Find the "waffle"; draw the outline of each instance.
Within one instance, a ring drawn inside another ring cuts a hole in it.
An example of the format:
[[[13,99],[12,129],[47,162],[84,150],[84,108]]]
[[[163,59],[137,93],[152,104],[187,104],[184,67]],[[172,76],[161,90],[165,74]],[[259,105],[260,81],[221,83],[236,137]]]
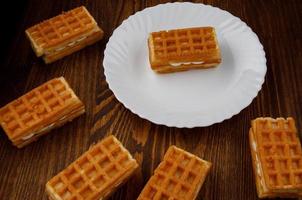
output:
[[[139,196],[137,200],[161,200],[165,199],[182,200],[194,200],[197,196],[200,189],[210,169],[212,164],[208,162],[203,160],[196,156],[174,146],[171,146],[166,153],[162,161],[159,165],[155,171],[153,175],[149,180]]]
[[[57,127],[58,127],[80,115],[85,112],[84,106],[69,86],[63,77],[55,78],[45,83],[6,105],[0,109],[0,123],[7,135],[14,145],[20,148],[32,142],[42,135]]]
[[[25,32],[31,43],[32,47],[34,51],[39,58],[41,55],[46,63],[50,63],[92,44],[99,40],[103,38],[103,31],[98,26],[96,22],[84,6],[82,6],[63,13],[57,16],[42,22],[27,29]]]
[[[151,68],[155,71],[159,73],[167,73],[181,71],[185,71],[191,69],[206,68],[213,67],[219,64],[221,60],[220,52],[216,36],[215,29],[212,27],[200,27],[194,28],[178,29],[166,31],[152,32],[149,37],[148,41],[149,51],[149,57]]]
[[[138,166],[136,160],[132,158],[132,156],[114,136],[109,136],[96,144],[75,161],[72,163],[64,170],[47,182],[46,186],[46,190],[51,200],[74,200],[78,199],[89,200],[93,200],[106,199],[123,183],[131,176]]]
[[[252,121],[252,126],[249,133],[251,151],[254,171],[256,183],[257,191],[259,198],[288,197],[297,197],[302,195],[302,156],[301,145],[298,137],[294,119],[290,118],[285,119],[281,118],[274,119],[270,118],[258,118]]]

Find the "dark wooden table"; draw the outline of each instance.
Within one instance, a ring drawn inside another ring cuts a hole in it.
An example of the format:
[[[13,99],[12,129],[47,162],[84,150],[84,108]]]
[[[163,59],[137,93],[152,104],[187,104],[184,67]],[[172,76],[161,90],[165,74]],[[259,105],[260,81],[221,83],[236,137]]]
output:
[[[27,91],[52,78],[63,75],[86,105],[87,110],[86,114],[43,137],[36,142],[22,149],[18,149],[11,145],[4,132],[0,130],[0,200],[25,200],[46,199],[44,188],[46,181],[63,169],[70,163],[88,149],[90,145],[107,135],[112,134],[116,135],[137,159],[140,164],[140,169],[129,182],[117,191],[111,199],[122,200],[134,200],[139,194],[144,185],[162,158],[166,149],[173,144],[189,151],[213,163],[213,168],[199,194],[198,199],[224,199],[228,200],[239,199],[257,199],[247,135],[251,119],[261,116],[293,116],[296,120],[298,130],[302,131],[302,0],[212,0],[198,1],[225,9],[245,21],[258,35],[266,53],[268,67],[265,82],[261,91],[251,104],[237,115],[221,123],[204,128],[182,129],[160,126],[140,118],[128,110],[117,100],[109,89],[104,76],[102,63],[105,46],[114,29],[121,24],[124,19],[138,11],[166,1],[144,0],[123,1],[113,0],[68,1],[54,0],[43,1],[37,0],[10,2],[8,7],[2,8],[12,13],[3,17],[4,25],[0,35],[2,52],[0,75],[0,106],[4,105]],[[26,28],[43,20],[80,5],[85,5],[105,32],[105,38],[100,42],[52,64],[46,65],[35,56],[24,34]]]

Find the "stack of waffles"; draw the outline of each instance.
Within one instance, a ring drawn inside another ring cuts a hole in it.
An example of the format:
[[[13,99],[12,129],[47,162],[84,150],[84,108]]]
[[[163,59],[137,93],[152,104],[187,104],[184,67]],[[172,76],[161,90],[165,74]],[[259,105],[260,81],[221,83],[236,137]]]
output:
[[[194,155],[174,146],[170,146],[162,161],[159,165],[139,196],[137,200],[160,200],[164,199],[183,200],[194,200],[197,196],[200,189],[211,167],[211,163],[205,161]]]
[[[123,183],[131,176],[138,166],[136,160],[132,158],[132,156],[114,136],[109,136],[96,144],[75,161],[72,163],[65,169],[50,180],[46,185],[46,190],[51,200],[72,200],[79,199],[86,200],[98,200],[107,198]]]
[[[165,73],[189,70],[189,69],[206,68],[212,67],[218,65],[221,61],[220,51],[217,40],[215,30],[213,27],[201,27],[199,28],[192,28],[180,29],[165,31],[154,32],[150,34],[148,41],[149,51],[149,57],[151,66],[153,70],[159,73]]]
[[[296,197],[302,195],[302,156],[301,145],[297,133],[294,120],[293,118],[286,118],[288,119],[280,118],[275,119],[269,118],[258,118],[252,121],[252,126],[249,133],[250,143],[253,165],[256,182],[257,190],[259,198],[276,197]]]
[[[85,109],[83,104],[74,93],[63,77],[55,78],[45,83],[22,96],[6,105],[0,109],[0,123],[7,135],[14,145],[20,148],[32,142],[42,135],[48,132],[52,129],[60,126],[85,112]]]
[[[103,37],[103,32],[98,26],[96,22],[84,6],[81,6],[40,23],[27,29],[26,34],[30,41],[34,51],[38,57],[43,56],[43,58],[46,63],[50,63],[81,49],[88,45],[92,44],[99,40]]]

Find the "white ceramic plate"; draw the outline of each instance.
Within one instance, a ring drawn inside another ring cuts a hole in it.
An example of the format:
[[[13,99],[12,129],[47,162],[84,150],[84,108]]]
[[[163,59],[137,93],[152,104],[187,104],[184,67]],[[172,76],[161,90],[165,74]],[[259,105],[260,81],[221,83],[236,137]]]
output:
[[[228,12],[208,5],[188,3],[168,3],[145,9],[129,17],[114,31],[106,47],[103,64],[107,82],[118,100],[134,113],[157,124],[161,124],[176,127],[200,127],[207,126],[227,119],[238,113],[244,108],[248,106],[261,88],[266,71],[266,60],[263,48],[256,34],[242,21]],[[200,26],[215,26],[222,55],[222,62],[217,68],[202,70],[195,70],[184,72],[161,75],[151,71],[148,56],[147,38],[149,33],[155,31]]]

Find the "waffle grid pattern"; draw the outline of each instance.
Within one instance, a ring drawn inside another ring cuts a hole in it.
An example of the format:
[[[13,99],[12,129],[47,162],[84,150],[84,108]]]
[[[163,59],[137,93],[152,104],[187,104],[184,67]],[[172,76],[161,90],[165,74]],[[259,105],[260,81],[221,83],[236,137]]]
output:
[[[36,88],[0,109],[0,116],[2,117],[1,124],[5,129],[10,137],[17,137],[25,132],[25,131],[43,120],[53,113],[59,110],[63,110],[68,105],[68,101],[72,99],[73,97],[71,90],[65,83],[61,78],[57,78],[51,80]]]
[[[64,200],[94,200],[108,195],[112,189],[111,187],[117,186],[120,182],[119,178],[133,168],[133,161],[129,153],[123,149],[122,145],[112,136],[106,138],[91,148],[78,159],[55,177],[50,180],[48,184],[53,188],[56,194]]]
[[[298,137],[297,136],[295,125],[293,119],[290,118],[286,120],[280,118],[276,120],[270,119],[264,119],[256,121],[257,127],[257,139],[259,147],[260,158],[262,163],[264,167],[264,175],[269,187],[273,189],[284,188],[302,188],[302,156],[301,145]]]
[[[205,28],[182,29],[166,31],[154,32],[152,34],[153,39],[154,43],[154,50],[155,56],[160,58],[163,57],[174,57],[182,55],[188,55],[206,53],[217,49],[217,46],[215,38],[215,33],[213,27],[203,27]]]
[[[154,175],[150,179],[141,194],[138,199],[141,200],[171,200],[169,199],[178,200],[193,200],[195,196],[199,189],[199,185],[201,185],[206,175],[209,168],[209,165],[195,156],[188,153],[173,146],[170,147],[163,160],[155,171]]]
[[[79,7],[52,18],[36,25],[28,29],[29,33],[33,40],[38,46],[42,48],[46,48],[64,41],[67,39],[93,28],[95,23],[93,18],[89,15],[87,10],[83,7]]]

